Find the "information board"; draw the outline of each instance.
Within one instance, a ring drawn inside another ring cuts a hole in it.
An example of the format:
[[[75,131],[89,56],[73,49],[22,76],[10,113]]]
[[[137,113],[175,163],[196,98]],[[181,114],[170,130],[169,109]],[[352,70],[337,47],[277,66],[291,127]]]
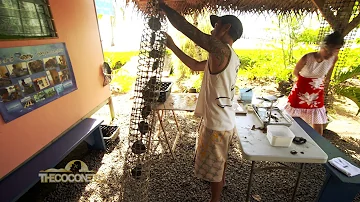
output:
[[[64,43],[42,45],[7,48],[0,48],[0,110],[2,117],[6,123],[11,121],[67,94],[77,89],[76,82],[71,63],[66,47]]]

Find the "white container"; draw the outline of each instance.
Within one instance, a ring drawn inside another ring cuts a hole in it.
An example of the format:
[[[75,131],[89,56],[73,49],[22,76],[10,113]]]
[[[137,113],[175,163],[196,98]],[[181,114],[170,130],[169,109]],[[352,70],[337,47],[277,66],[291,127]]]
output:
[[[289,127],[282,125],[268,125],[267,128],[267,138],[272,146],[281,147],[290,147],[293,139],[294,139],[295,135],[293,133],[289,128]]]

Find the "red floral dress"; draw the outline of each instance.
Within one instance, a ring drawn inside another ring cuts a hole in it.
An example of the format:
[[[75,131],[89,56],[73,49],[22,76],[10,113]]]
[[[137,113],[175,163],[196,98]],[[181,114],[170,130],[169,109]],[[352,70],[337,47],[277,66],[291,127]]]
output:
[[[327,123],[326,110],[324,106],[324,81],[325,77],[329,70],[331,68],[335,58],[334,56],[328,59],[318,63],[314,57],[314,53],[310,53],[306,55],[306,64],[300,72],[298,79],[296,83],[293,87],[291,92],[288,98],[288,103],[285,107],[286,112],[293,117],[300,117],[309,124],[323,124]]]

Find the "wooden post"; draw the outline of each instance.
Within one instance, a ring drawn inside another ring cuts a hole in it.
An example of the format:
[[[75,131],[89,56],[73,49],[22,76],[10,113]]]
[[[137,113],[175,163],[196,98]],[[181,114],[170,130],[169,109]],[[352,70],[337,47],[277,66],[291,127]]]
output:
[[[327,4],[325,4],[325,0],[311,0],[321,13],[327,22],[329,23],[333,30],[339,31],[344,37],[360,24],[360,15],[358,15],[350,21],[353,15],[353,11],[355,4],[355,0],[352,0],[346,3],[344,2],[341,4],[339,9],[337,12],[336,17],[334,13],[334,12],[329,9],[331,5]],[[326,85],[325,94],[325,99],[327,98],[328,97],[327,92],[328,89],[330,84],[330,79],[329,81],[325,81],[325,87]],[[328,72],[329,75],[332,75],[333,71],[333,69]],[[325,101],[325,105],[329,104],[326,100]],[[339,5],[333,5],[334,7]],[[359,6],[358,9],[360,8]]]
[[[330,11],[330,8],[326,8],[325,5],[325,0],[311,0],[313,3],[318,9],[327,22],[328,22],[333,29],[336,30],[337,24],[336,18],[335,17],[332,11]]]
[[[355,5],[355,0],[353,0],[347,4],[345,4],[341,5],[340,9],[335,17],[333,10],[331,12],[330,7],[326,6],[325,1],[326,0],[311,0],[313,3],[318,9],[325,19],[330,25],[333,29],[334,30],[341,32],[343,36],[345,36],[360,24],[360,17],[359,15],[354,18],[350,21],[350,20],[352,16],[352,12]]]
[[[345,36],[360,24],[360,15],[356,16],[350,23],[349,22],[343,31],[342,34]]]
[[[113,121],[115,118],[115,113],[113,103],[111,95],[108,99],[108,103],[110,110],[111,120]]]

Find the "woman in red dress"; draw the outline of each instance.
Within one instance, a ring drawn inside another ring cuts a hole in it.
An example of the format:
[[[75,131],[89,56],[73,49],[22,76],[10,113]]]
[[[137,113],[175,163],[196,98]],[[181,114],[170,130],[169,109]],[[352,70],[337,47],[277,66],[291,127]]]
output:
[[[323,124],[327,124],[326,110],[324,104],[324,89],[327,89],[323,82],[328,83],[331,77],[331,75],[327,73],[332,71],[338,58],[339,51],[344,43],[344,37],[338,32],[334,32],[326,36],[322,43],[319,51],[305,54],[297,63],[293,73],[298,78],[288,98],[288,102],[284,109],[293,117],[300,117],[310,125],[321,135],[323,134]]]

